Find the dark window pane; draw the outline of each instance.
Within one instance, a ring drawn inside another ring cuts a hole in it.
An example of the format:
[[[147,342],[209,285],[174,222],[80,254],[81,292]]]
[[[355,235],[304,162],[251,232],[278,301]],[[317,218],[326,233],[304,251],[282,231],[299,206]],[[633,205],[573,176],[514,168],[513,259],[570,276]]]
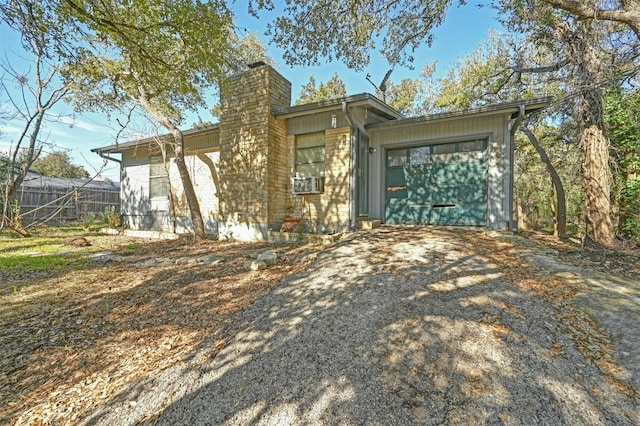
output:
[[[388,167],[400,167],[405,166],[408,162],[407,153],[407,149],[402,149],[398,150],[391,150],[387,151],[387,157]]]

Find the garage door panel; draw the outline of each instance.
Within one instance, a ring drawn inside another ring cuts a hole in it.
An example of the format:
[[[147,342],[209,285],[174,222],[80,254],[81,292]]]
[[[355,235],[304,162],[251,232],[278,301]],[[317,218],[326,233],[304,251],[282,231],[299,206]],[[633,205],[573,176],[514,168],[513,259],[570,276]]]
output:
[[[457,186],[457,197],[456,201],[460,203],[486,203],[486,188],[478,183],[468,183]]]
[[[409,199],[393,199],[388,202],[385,216],[385,222],[389,224],[414,224],[418,223],[414,212],[409,203]]]
[[[432,165],[429,169],[427,173],[426,179],[432,184],[438,184],[444,182],[455,182],[458,178],[459,174],[456,165],[448,164],[437,163]]]
[[[405,178],[405,174],[402,168],[387,169],[387,181],[386,194],[387,200],[400,199],[404,199],[408,198],[407,183]]]
[[[476,226],[484,225],[485,221],[486,213],[486,203],[478,203],[474,204],[461,204],[458,210],[457,224],[461,225]]]
[[[436,206],[437,207],[432,208],[431,220],[430,224],[439,225],[446,225],[457,224],[458,220],[459,213],[459,209],[454,206]]]
[[[455,184],[461,184],[469,182],[484,182],[486,179],[486,165],[480,162],[473,162],[476,164],[469,164],[459,161],[457,161],[451,164],[436,164],[427,170],[424,178],[431,184],[441,184],[444,182]]]
[[[458,188],[455,186],[439,186],[441,187],[436,187],[431,191],[429,199],[432,205],[442,205],[455,204],[458,199]]]
[[[487,169],[485,151],[469,152],[463,150],[470,147],[486,149],[486,141],[474,141],[435,146],[440,154],[434,155],[435,148],[427,146],[407,149],[396,149],[388,151],[386,177],[387,194],[385,210],[386,223],[403,224],[475,225],[484,225],[486,221],[487,193]]]

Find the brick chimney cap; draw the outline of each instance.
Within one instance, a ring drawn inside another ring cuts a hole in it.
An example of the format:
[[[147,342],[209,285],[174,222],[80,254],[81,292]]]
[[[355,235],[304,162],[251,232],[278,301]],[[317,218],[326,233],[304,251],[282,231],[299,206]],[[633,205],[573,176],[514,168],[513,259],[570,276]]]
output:
[[[266,65],[267,64],[263,61],[258,61],[247,65],[251,69],[258,68],[258,67]]]

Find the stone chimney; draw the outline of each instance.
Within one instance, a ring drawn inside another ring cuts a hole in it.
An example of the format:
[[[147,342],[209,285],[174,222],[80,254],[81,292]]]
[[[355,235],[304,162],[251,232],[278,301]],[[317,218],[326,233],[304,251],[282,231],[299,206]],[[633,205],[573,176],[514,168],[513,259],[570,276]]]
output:
[[[286,135],[286,122],[275,118],[272,114],[273,107],[289,107],[291,100],[291,83],[268,65],[257,63],[250,65],[250,70],[230,78],[222,91],[220,125],[220,168],[219,172],[220,186],[218,190],[219,204],[219,230],[221,238],[228,237],[240,240],[258,240],[266,238],[268,229],[278,227],[285,211],[288,178]]]

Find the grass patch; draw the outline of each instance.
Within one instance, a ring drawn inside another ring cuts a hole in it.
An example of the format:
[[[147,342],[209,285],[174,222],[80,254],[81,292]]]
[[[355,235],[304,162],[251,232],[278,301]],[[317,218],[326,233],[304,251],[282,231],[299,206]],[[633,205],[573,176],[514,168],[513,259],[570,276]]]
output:
[[[142,244],[135,242],[133,242],[126,245],[124,246],[125,250],[135,250],[142,246],[140,245]]]
[[[77,266],[78,262],[82,259],[82,255],[90,252],[91,247],[85,248],[71,247],[65,244],[69,239],[75,236],[86,235],[80,226],[66,226],[64,227],[42,227],[33,229],[30,237],[25,238],[6,230],[0,231],[0,276],[12,273],[24,273],[44,271],[59,271],[71,265]]]
[[[0,269],[4,270],[13,269],[22,269],[26,272],[31,272],[53,270],[58,270],[63,268],[73,262],[78,260],[78,256],[66,256],[44,255],[40,256],[26,255],[14,255],[10,256],[0,256]]]

